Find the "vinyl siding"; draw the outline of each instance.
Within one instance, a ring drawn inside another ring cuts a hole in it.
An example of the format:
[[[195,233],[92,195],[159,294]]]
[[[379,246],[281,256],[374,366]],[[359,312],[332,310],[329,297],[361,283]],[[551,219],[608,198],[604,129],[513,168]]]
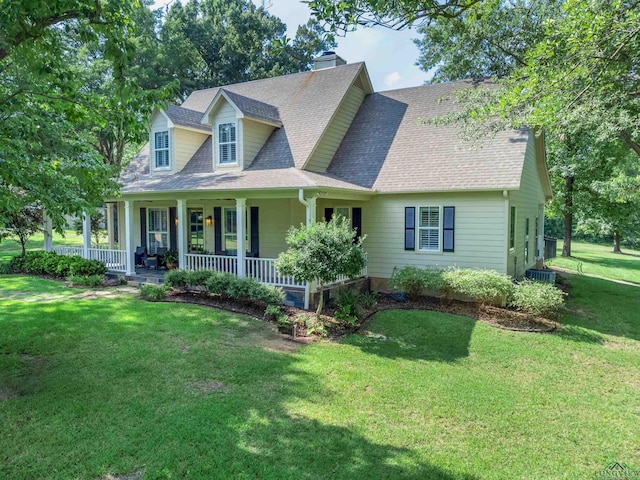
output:
[[[487,193],[443,194],[382,195],[362,204],[362,230],[367,236],[363,244],[364,249],[368,252],[368,276],[379,278],[391,278],[394,268],[409,265],[424,267],[431,266],[442,268],[449,266],[470,267],[496,270],[501,273],[505,273],[505,233],[504,200],[500,191]],[[404,217],[405,207],[455,206],[455,252],[430,253],[404,250]]]
[[[273,131],[275,127],[261,123],[246,119],[243,119],[243,125],[242,129],[243,133],[244,156],[243,163],[244,168],[248,168],[258,153]]]
[[[342,103],[321,138],[315,150],[312,154],[305,168],[307,170],[319,172],[326,172],[327,169],[355,116],[365,96],[364,90],[352,85],[348,91]]]
[[[237,118],[235,109],[225,100],[221,105],[212,119],[213,137],[213,147],[214,169],[237,170],[241,168],[242,150],[242,122],[239,122]],[[218,143],[218,125],[225,123],[236,123],[236,139],[237,143],[236,150],[236,155],[239,162],[236,164],[224,165],[220,166],[218,163],[219,152]]]
[[[200,133],[178,128],[175,128],[173,137],[174,141],[174,146],[173,150],[174,154],[174,172],[180,172],[208,137],[207,133]]]
[[[535,220],[540,214],[540,206],[545,204],[544,194],[536,161],[535,138],[531,133],[527,146],[520,190],[509,193],[509,206],[516,206],[515,248],[508,251],[507,271],[511,275],[518,278],[524,275],[525,270],[534,266],[536,262],[535,255],[536,242],[535,235]],[[525,258],[525,231],[527,218],[529,218],[529,262]]]

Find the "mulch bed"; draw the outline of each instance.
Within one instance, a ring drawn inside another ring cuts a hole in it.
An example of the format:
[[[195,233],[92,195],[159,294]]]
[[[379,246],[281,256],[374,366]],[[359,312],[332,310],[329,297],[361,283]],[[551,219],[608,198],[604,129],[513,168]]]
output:
[[[522,332],[553,332],[561,329],[561,325],[553,320],[508,309],[489,306],[481,306],[470,302],[454,301],[444,303],[439,299],[431,297],[423,297],[415,301],[405,300],[397,300],[391,295],[384,295],[378,302],[375,308],[366,312],[357,324],[350,326],[337,321],[333,316],[335,309],[330,305],[323,310],[322,321],[326,325],[329,337],[336,339],[350,333],[354,333],[361,329],[370,318],[380,311],[392,309],[425,310],[460,315],[472,318],[497,328]],[[163,301],[195,304],[247,315],[264,320],[264,306],[256,303],[246,302],[238,303],[231,300],[196,292],[186,292],[171,290]],[[301,319],[315,313],[293,307],[282,307],[283,312],[288,316],[292,324],[299,325],[293,330],[280,331],[292,337],[307,337],[307,333],[301,325]]]

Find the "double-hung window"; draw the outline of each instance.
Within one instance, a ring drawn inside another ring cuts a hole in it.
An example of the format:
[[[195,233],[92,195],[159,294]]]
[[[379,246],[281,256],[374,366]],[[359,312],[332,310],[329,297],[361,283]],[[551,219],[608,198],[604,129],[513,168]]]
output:
[[[422,251],[427,251],[436,252],[440,251],[440,206],[430,206],[428,207],[419,207],[419,213],[418,236],[418,248]]]
[[[237,253],[238,244],[237,233],[237,212],[235,207],[223,208],[223,227],[222,238],[224,249],[228,254],[233,255]],[[250,238],[247,224],[245,224],[245,251],[248,250],[248,239]]]
[[[218,126],[219,161],[220,164],[231,164],[236,163],[237,159],[236,128],[236,123],[225,123]]]
[[[169,239],[168,238],[168,226],[169,222],[168,215],[168,209],[164,208],[148,208],[148,241],[149,253],[153,255],[157,252],[157,248],[160,247],[168,248]]]
[[[154,137],[155,166],[156,169],[163,169],[170,168],[169,157],[169,131],[158,131],[160,132],[155,132]]]

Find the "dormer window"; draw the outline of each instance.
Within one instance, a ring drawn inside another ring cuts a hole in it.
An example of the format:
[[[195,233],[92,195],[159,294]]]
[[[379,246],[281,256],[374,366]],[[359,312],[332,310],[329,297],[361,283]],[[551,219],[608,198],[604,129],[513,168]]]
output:
[[[236,123],[226,123],[222,124],[219,124],[218,128],[219,158],[219,164],[235,164],[237,160],[236,127]]]
[[[155,166],[155,169],[166,169],[170,168],[169,155],[169,131],[160,131],[159,132],[155,132],[154,137]]]

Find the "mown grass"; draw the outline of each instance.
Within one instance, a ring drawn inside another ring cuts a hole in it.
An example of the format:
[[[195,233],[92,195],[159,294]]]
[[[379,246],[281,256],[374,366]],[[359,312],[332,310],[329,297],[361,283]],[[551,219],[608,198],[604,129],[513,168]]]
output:
[[[588,274],[640,284],[640,251],[623,248],[623,254],[614,254],[612,246],[572,241],[572,257],[562,257],[562,242],[558,241],[557,257],[546,261],[548,265],[564,268],[574,272]]]
[[[9,260],[15,255],[20,254],[21,250],[20,244],[11,239],[4,239],[0,244],[0,262]],[[53,239],[54,245],[82,245],[83,241],[82,235],[78,235],[75,231],[68,230],[64,232],[64,236],[54,232],[53,235]],[[27,250],[42,250],[44,242],[44,237],[43,233],[37,233],[30,238],[26,245]]]
[[[29,294],[18,299],[16,292],[55,294],[61,283],[18,276],[0,276],[0,452],[0,478],[100,479],[109,475],[141,474],[142,478],[373,479],[503,479],[589,478],[612,460],[639,467],[640,326],[637,318],[638,288],[580,276],[570,278],[572,295],[562,320],[567,326],[560,334],[525,334],[498,330],[467,318],[433,312],[389,311],[379,314],[361,335],[351,335],[339,343],[326,341],[298,347],[279,338],[269,323],[191,305],[142,302],[133,296],[92,300],[54,300],[48,303],[29,303]]]

